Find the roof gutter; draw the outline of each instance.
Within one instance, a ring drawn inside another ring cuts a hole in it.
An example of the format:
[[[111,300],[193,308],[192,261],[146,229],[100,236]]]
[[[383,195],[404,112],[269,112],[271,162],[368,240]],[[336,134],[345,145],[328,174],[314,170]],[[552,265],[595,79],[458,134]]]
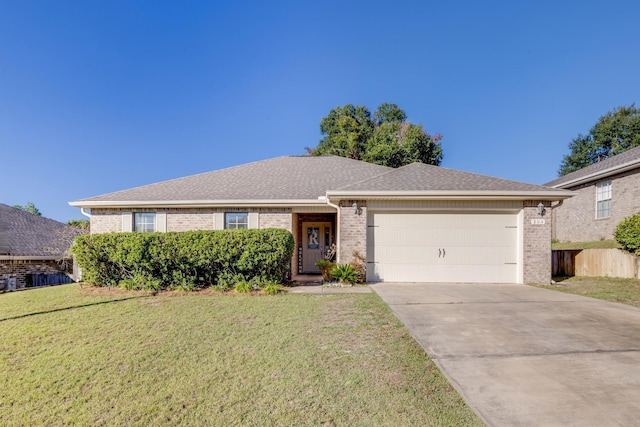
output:
[[[622,165],[606,169],[602,171],[595,172],[582,177],[559,183],[560,184],[550,185],[550,187],[555,188],[565,188],[575,186],[587,182],[592,181],[596,179],[608,177],[613,175],[637,168],[640,164],[640,158],[623,164]]]
[[[332,191],[327,191],[327,198],[332,198],[336,200],[359,198],[373,200],[380,199],[395,200],[427,199],[432,200],[539,200],[560,201],[571,197],[575,194],[570,190],[560,191],[533,191],[524,193],[513,191],[447,191],[440,190],[436,191]]]
[[[22,260],[27,261],[34,260],[51,261],[55,261],[60,260],[64,258],[64,256],[24,256],[0,255],[0,260],[15,260],[19,261]]]
[[[162,207],[171,208],[217,207],[258,207],[262,206],[269,207],[289,207],[312,206],[322,206],[326,205],[324,200],[314,199],[288,200],[180,200],[172,201],[162,200],[140,201],[76,201],[67,203],[71,206],[83,209],[88,208],[118,208],[153,207],[158,208]]]

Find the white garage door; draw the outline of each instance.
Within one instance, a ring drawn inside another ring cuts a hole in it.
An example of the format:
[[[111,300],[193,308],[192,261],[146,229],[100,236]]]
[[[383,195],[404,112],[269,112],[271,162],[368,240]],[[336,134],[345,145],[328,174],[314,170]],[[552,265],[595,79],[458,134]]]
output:
[[[518,215],[513,213],[446,213],[400,212],[395,211],[383,212],[369,211],[368,216],[367,257],[367,281],[423,282],[461,282],[516,283],[518,269],[517,233]]]

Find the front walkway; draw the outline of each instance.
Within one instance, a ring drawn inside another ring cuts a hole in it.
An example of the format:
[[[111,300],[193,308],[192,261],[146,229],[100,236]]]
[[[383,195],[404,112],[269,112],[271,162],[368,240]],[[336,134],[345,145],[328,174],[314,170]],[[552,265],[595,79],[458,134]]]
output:
[[[330,286],[322,285],[322,277],[319,275],[297,275],[293,277],[292,284],[294,285],[288,288],[288,293],[319,294],[355,293],[368,293],[372,292],[371,288],[367,285],[351,286],[344,287],[336,286]]]
[[[488,426],[639,426],[640,414],[640,309],[633,307],[522,285],[472,284],[402,284],[378,283],[371,286],[391,308],[467,402]]]

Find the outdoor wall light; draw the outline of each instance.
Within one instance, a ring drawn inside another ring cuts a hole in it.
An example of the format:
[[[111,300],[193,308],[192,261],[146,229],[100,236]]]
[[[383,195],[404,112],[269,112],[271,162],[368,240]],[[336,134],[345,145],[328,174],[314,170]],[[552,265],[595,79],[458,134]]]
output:
[[[357,202],[354,202],[352,206],[354,210],[354,214],[356,215],[360,215],[361,211],[360,207],[358,206]]]
[[[545,213],[545,207],[543,203],[541,201],[537,206],[537,213],[539,216],[543,216]]]

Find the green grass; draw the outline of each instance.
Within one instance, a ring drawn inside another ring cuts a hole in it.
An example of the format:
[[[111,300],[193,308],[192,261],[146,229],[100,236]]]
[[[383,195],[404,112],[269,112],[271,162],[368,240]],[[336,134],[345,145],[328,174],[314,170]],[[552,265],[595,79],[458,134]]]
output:
[[[144,294],[82,288],[74,284],[0,295],[0,425],[320,425],[483,425],[419,346],[376,294],[301,295],[261,296],[176,293]]]
[[[552,285],[537,285],[540,287],[583,296],[640,307],[640,280],[634,279],[608,278],[606,277],[571,277],[567,278],[554,278],[558,284]]]
[[[611,239],[612,240],[603,240],[584,242],[552,242],[552,250],[568,250],[591,249],[599,249],[622,248],[615,240]]]

